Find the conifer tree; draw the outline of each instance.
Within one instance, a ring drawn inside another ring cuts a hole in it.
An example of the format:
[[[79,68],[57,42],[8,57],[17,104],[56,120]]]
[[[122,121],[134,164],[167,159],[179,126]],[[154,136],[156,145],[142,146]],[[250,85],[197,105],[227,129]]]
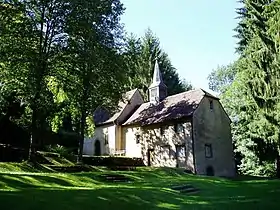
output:
[[[247,133],[250,137],[256,141],[260,141],[258,145],[266,145],[270,148],[273,147],[272,151],[275,151],[275,157],[277,161],[277,176],[280,177],[279,146],[279,134],[278,127],[280,122],[278,117],[279,103],[279,98],[280,94],[278,86],[280,81],[280,77],[277,59],[278,55],[275,46],[275,41],[269,32],[270,25],[269,23],[271,18],[272,18],[275,5],[274,5],[272,0],[246,0],[244,3],[244,7],[246,11],[246,18],[244,18],[245,25],[243,26],[243,30],[249,35],[244,45],[240,45],[240,47],[244,47],[241,55],[245,58],[240,69],[243,79],[245,97],[249,103],[247,103],[245,107],[249,127]],[[261,152],[262,148],[260,148],[255,152]]]

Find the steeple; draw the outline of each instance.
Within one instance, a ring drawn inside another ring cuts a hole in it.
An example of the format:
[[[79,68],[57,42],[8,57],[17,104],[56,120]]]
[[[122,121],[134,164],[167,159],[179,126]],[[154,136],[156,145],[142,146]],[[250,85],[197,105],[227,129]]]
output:
[[[157,60],[156,60],[154,68],[153,78],[152,83],[149,88],[149,96],[150,102],[156,103],[163,100],[167,95],[167,87],[164,83],[162,77],[162,75],[160,71],[159,65]]]

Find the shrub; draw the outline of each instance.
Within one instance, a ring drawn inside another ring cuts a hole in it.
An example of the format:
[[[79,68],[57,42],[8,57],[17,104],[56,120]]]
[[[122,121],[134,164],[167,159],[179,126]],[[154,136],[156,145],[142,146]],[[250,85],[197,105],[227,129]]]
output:
[[[63,146],[56,144],[58,145],[51,145],[47,146],[47,151],[59,154],[61,156],[67,158],[72,157],[75,155],[71,152],[70,151],[70,150]]]

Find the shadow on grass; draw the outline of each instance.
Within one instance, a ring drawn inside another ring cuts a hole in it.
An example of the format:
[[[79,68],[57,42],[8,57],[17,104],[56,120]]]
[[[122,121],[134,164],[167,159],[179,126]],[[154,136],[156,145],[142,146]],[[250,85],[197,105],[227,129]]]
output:
[[[41,187],[39,188],[50,186],[54,186],[54,185],[70,187],[75,185],[66,179],[64,179],[60,177],[55,177],[39,175],[24,175],[16,174],[10,175],[6,174],[8,175],[0,175],[0,181],[6,185],[7,186],[15,189],[30,188],[34,188]]]
[[[167,169],[139,169],[138,171],[128,172],[111,172],[117,174],[121,174],[134,178],[134,183],[122,183],[118,184],[105,182],[97,179],[102,173],[98,172],[86,173],[64,174],[47,173],[45,174],[32,173],[28,174],[12,174],[4,173],[0,174],[0,209],[41,209],[39,210],[49,209],[53,210],[60,209],[109,209],[131,209],[135,210],[140,209],[243,209],[279,209],[278,201],[280,194],[280,181],[274,180],[232,181],[228,179],[190,175]],[[190,184],[200,190],[198,194],[183,194],[167,189],[173,185],[178,185],[180,184]]]
[[[12,172],[10,171],[19,172],[40,172],[40,171],[31,166],[31,165],[24,162],[25,163],[0,163],[0,172]]]
[[[227,195],[219,196],[210,195],[200,196],[202,195],[191,196],[183,195],[175,192],[162,189],[140,188],[123,188],[115,187],[113,188],[104,188],[88,190],[79,190],[75,189],[71,190],[47,190],[37,189],[18,191],[4,191],[0,192],[0,201],[2,209],[20,209],[24,210],[39,209],[41,210],[50,209],[54,210],[59,209],[67,209],[71,210],[84,209],[124,209],[122,210],[129,209],[137,210],[148,209],[235,209],[239,208],[244,209],[261,209],[266,208],[273,209],[277,209],[278,205],[277,200],[268,200],[269,202],[263,201],[261,197],[257,198],[253,197],[238,196],[234,197],[228,197]]]

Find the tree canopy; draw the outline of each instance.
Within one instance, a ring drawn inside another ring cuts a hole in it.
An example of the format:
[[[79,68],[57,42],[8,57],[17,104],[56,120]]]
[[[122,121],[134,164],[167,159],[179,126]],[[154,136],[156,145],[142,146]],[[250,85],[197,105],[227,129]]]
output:
[[[151,29],[147,29],[143,37],[139,38],[132,34],[126,37],[126,42],[124,49],[124,59],[127,71],[128,78],[129,78],[126,88],[129,89],[139,88],[142,92],[143,96],[147,99],[148,93],[147,95],[148,88],[151,83],[152,78],[156,59],[157,59],[161,70],[164,82],[167,86],[168,95],[172,95],[192,89],[191,84],[185,81],[180,79],[178,74],[175,68],[172,64],[169,58],[167,53],[160,47],[160,42],[158,38],[152,33]]]
[[[240,16],[240,21],[236,29],[238,41],[237,50],[240,56],[238,60],[234,63],[234,67],[231,65],[214,70],[209,76],[209,87],[221,93],[221,100],[233,120],[233,138],[236,150],[236,153],[239,157],[239,168],[242,173],[258,175],[273,175],[276,171],[278,178],[280,175],[279,142],[279,101],[280,97],[278,88],[280,80],[279,63],[279,1],[265,0],[245,0],[241,2],[243,7],[238,9],[236,13]],[[275,168],[275,162],[277,163]]]
[[[1,86],[0,101],[1,114],[11,121],[26,129],[30,136],[29,154],[46,146],[42,138],[43,132],[74,133],[78,135],[79,149],[79,161],[81,158],[84,137],[92,135],[94,127],[93,112],[100,105],[105,105],[112,113],[122,93],[133,88],[138,88],[142,90],[144,97],[150,83],[155,59],[158,58],[163,74],[164,80],[169,88],[167,93],[174,94],[187,90],[192,86],[180,79],[167,54],[160,46],[159,39],[154,36],[151,30],[147,31],[144,37],[140,39],[133,36],[125,37],[123,26],[120,22],[120,18],[124,11],[124,7],[120,0],[91,0],[87,1],[69,0],[26,0],[22,1],[14,0],[3,0],[0,4],[0,82]]]

